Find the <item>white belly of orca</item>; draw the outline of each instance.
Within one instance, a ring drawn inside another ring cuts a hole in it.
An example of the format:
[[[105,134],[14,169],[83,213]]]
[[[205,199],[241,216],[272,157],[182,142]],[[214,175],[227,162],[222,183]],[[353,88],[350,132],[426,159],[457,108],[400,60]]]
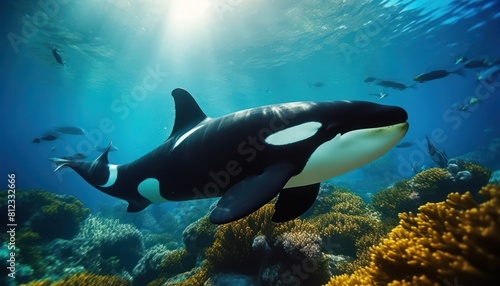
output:
[[[340,175],[346,173],[374,160],[389,151],[405,134],[408,128],[408,123],[401,123],[385,127],[355,130],[342,135],[339,134],[331,140],[320,145],[310,157],[301,173],[290,178],[284,188],[288,188],[311,185]]]

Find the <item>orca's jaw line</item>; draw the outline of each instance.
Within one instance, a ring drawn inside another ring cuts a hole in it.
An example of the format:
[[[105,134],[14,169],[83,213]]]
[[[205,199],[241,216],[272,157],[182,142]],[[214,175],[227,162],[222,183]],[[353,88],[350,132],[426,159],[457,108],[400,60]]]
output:
[[[323,181],[351,171],[378,158],[388,151],[403,138],[409,128],[406,122],[383,127],[356,130],[343,134],[339,134],[334,138],[320,145],[310,157],[301,173],[291,178],[284,187],[289,188],[309,185]]]

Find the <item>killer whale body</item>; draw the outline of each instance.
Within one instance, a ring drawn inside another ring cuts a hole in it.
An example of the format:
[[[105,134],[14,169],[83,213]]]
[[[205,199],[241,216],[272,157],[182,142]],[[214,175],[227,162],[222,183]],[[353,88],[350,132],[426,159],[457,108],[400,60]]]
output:
[[[71,167],[91,185],[105,193],[129,202],[127,212],[139,212],[153,202],[179,201],[215,197],[222,197],[210,215],[210,221],[216,224],[228,223],[249,215],[279,195],[272,220],[276,222],[284,222],[298,217],[311,207],[317,196],[320,182],[349,171],[369,162],[384,154],[404,136],[408,129],[407,114],[402,108],[360,101],[300,102],[271,105],[249,109],[214,118],[207,117],[193,98],[186,90],[178,88],[171,91],[175,104],[175,121],[171,135],[163,144],[131,163],[120,165],[109,164],[108,155],[111,145],[93,162],[73,161],[56,158],[50,158],[56,165],[55,171],[64,166]]]

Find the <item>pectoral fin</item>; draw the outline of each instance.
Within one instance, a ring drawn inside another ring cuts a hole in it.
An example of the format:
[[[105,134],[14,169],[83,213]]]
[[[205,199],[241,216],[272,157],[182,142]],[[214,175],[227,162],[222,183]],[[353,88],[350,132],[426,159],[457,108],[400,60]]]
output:
[[[147,207],[148,205],[149,207],[150,202],[146,200],[138,202],[136,201],[128,201],[129,204],[127,208],[127,212],[131,212],[132,213],[141,211]]]
[[[277,222],[285,222],[297,218],[305,212],[312,206],[315,201],[319,191],[319,185],[321,184],[317,183],[312,185],[298,187],[285,189],[280,192],[277,203],[275,205],[275,212],[272,218],[272,221]]]
[[[229,223],[244,217],[254,212],[274,198],[279,193],[295,171],[295,167],[291,164],[284,163],[280,164],[275,164],[267,168],[262,174],[254,176],[250,176],[232,186],[222,197],[219,201],[216,207],[209,216],[211,222],[217,224]]]

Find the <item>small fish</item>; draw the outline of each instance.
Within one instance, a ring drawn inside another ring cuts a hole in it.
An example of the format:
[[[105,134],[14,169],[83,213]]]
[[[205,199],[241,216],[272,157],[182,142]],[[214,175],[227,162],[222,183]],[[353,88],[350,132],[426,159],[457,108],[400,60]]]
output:
[[[43,136],[39,139],[47,141],[52,141],[57,139],[58,138],[60,137],[54,134],[50,134],[48,135]]]
[[[483,81],[491,85],[492,84],[493,84],[496,78],[500,73],[500,66],[498,65],[496,66],[494,66],[477,74],[477,80],[479,81]]]
[[[459,56],[455,59],[455,63],[454,64],[456,65],[467,61],[468,60],[467,57],[463,56]]]
[[[453,105],[453,109],[458,112],[463,112],[468,111],[468,110],[470,106],[469,104],[458,104],[458,103]]]
[[[405,142],[400,143],[394,146],[397,148],[407,148],[413,146],[413,143],[411,142],[405,141],[407,142]]]
[[[34,138],[31,143],[40,143],[41,142],[41,138]]]
[[[380,86],[391,88],[399,90],[404,90],[408,88],[414,88],[414,86],[413,85],[409,86],[406,85],[398,82],[387,80],[381,80],[375,83],[376,84]]]
[[[388,96],[389,96],[389,94],[384,92],[381,92],[377,93],[367,93],[370,95],[376,96],[380,99],[382,99]]]
[[[476,97],[472,97],[469,101],[468,105],[472,105],[477,104],[481,101]]]
[[[94,150],[101,152],[107,151],[105,150],[109,147],[107,146],[94,146]],[[114,151],[118,150],[118,148],[114,146],[110,146],[109,151]]]
[[[426,137],[426,138],[428,146],[428,153],[433,161],[440,167],[442,168],[446,168],[448,164],[449,159],[445,152],[438,149],[432,144],[427,136]]]
[[[447,76],[451,74],[454,74],[463,75],[462,68],[460,68],[454,71],[441,70],[437,70],[425,73],[420,74],[415,77],[414,80],[421,83],[446,77]]]
[[[478,60],[472,60],[465,63],[464,67],[467,68],[479,68],[490,67],[491,65],[491,63],[489,61],[482,59]]]
[[[65,66],[65,62],[63,61],[61,56],[58,50],[54,47],[52,51],[54,57],[58,63],[64,66]]]
[[[317,88],[322,87],[327,84],[325,83],[327,82],[323,82],[317,81],[319,82],[315,82],[311,84],[310,82],[309,86],[311,87],[315,87]]]
[[[374,81],[378,79],[374,77],[368,77],[366,78],[365,78],[364,82],[367,83],[373,82]]]
[[[66,134],[77,135],[83,135],[85,134],[85,130],[82,128],[75,126],[65,126],[61,127],[55,127],[52,131]]]
[[[75,154],[67,156],[63,156],[62,158],[68,160],[81,160],[87,158],[87,156],[85,154],[81,153],[75,153]]]

